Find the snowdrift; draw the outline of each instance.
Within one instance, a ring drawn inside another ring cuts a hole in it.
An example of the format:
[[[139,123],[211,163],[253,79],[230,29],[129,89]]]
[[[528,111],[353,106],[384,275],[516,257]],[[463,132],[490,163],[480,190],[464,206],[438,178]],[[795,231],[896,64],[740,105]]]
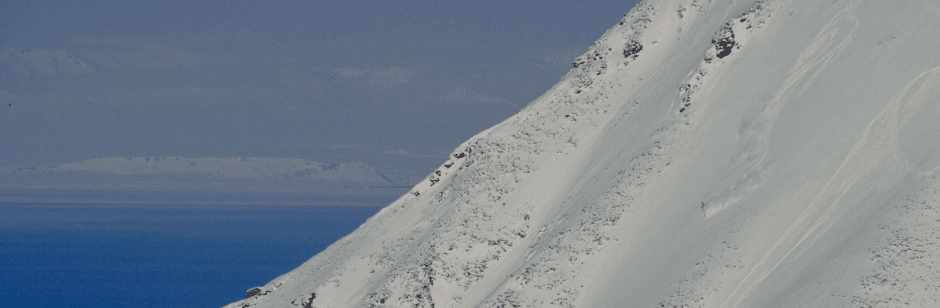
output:
[[[573,63],[574,68],[555,86],[512,117],[466,141],[429,177],[353,232],[296,269],[260,287],[249,290],[246,298],[227,307],[744,307],[937,306],[940,299],[940,178],[940,56],[940,4],[931,1],[791,0],[762,1],[661,0],[641,2]]]

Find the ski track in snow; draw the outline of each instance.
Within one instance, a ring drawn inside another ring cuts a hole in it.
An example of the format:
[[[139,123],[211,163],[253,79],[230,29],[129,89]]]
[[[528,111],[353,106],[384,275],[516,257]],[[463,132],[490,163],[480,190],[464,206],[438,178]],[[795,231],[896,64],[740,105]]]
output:
[[[809,71],[815,68],[821,70],[829,60],[850,38],[857,24],[856,20],[849,34],[831,49],[826,47],[831,46],[832,38],[841,29],[835,29],[834,25],[845,19],[840,17],[854,7],[854,2],[845,8],[830,21],[802,53],[793,72],[790,73],[782,88],[777,93],[775,102],[779,102],[782,95],[789,94],[791,87],[804,78]],[[747,294],[751,289],[777,267],[802,241],[809,233],[808,231],[796,244],[788,244],[790,248],[781,258],[772,253],[787,242],[808,217],[817,212],[812,205],[816,203],[818,198],[827,190],[833,180],[839,175],[838,171],[826,184],[823,189],[778,241],[768,250],[757,264],[748,273],[735,288],[727,299],[720,306],[725,307],[727,303],[735,297],[742,286],[747,285],[743,293]],[[749,278],[765,263],[770,261],[770,257],[779,260],[773,266],[754,281]],[[770,119],[769,123],[773,123],[779,114],[781,103],[771,103],[771,107],[765,113],[765,117]],[[739,296],[732,306],[737,306],[741,299]],[[845,166],[846,159],[839,168],[840,172]],[[808,78],[807,84],[814,78],[815,74]],[[821,57],[815,56],[821,52],[824,52]],[[828,48],[829,52],[825,52]]]
[[[897,109],[899,125],[903,125],[905,121],[910,122],[910,118],[919,119],[923,122],[935,122],[936,118],[928,118],[928,117],[940,115],[940,113],[935,114],[929,113],[921,113],[922,109],[917,112],[908,112],[912,114],[900,120],[901,110],[907,107],[921,107],[931,104],[928,99],[919,96],[926,90],[931,90],[936,91],[940,90],[940,65],[919,75],[906,85],[904,89],[896,95],[892,101],[898,103]],[[930,154],[931,150],[927,150],[928,154],[922,163],[920,160],[911,162],[917,167],[910,168],[913,170],[924,169],[929,169],[921,171],[924,175],[931,175],[940,170],[940,159],[937,158],[939,154]],[[906,144],[905,136],[901,135],[899,138],[902,143],[901,147],[907,157],[913,161],[911,148],[916,147],[919,153],[924,150],[919,147],[929,146],[929,143],[916,145]],[[911,90],[919,83],[920,85],[919,89],[911,94]],[[918,104],[910,101],[915,99],[924,100]],[[938,127],[926,128],[935,132]],[[938,109],[935,102],[933,108]],[[900,127],[898,135],[902,134]],[[919,140],[914,142],[915,144],[920,143]],[[932,164],[936,164],[936,166],[931,167]],[[931,164],[931,160],[936,161]],[[906,106],[899,106],[903,104]]]

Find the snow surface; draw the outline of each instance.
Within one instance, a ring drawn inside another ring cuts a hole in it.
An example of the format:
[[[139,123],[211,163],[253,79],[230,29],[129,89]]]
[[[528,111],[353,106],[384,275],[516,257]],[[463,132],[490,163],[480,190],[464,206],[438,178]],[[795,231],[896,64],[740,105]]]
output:
[[[940,181],[937,177],[940,166],[940,42],[935,33],[940,27],[940,4],[931,1],[793,0],[756,1],[663,0],[642,2],[573,62],[575,67],[554,87],[512,117],[466,141],[429,177],[353,232],[296,269],[250,292],[251,297],[226,307],[801,307],[940,306]]]

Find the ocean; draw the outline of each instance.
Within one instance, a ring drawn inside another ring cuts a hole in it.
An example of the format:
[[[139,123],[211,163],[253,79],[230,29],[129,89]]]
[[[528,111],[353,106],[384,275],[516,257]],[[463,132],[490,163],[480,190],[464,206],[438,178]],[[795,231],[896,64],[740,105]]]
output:
[[[386,205],[398,198],[407,189],[349,189],[335,193],[264,189],[250,190],[194,189],[18,187],[0,186],[0,307],[219,307],[243,298],[247,289],[261,285],[295,268],[337,240],[351,232]]]

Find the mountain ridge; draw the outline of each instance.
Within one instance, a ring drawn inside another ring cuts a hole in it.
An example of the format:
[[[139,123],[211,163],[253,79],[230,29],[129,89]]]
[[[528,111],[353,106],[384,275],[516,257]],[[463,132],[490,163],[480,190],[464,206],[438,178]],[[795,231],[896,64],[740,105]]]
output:
[[[822,307],[900,303],[927,305],[940,301],[935,292],[916,292],[907,285],[940,290],[937,270],[925,265],[940,259],[940,252],[926,244],[936,242],[921,226],[909,224],[920,216],[937,217],[938,167],[936,133],[929,130],[940,94],[940,61],[931,55],[940,50],[929,29],[939,28],[931,3],[840,1],[825,4],[807,0],[738,1],[667,0],[642,2],[578,58],[562,80],[515,115],[461,144],[433,174],[353,232],[294,270],[250,291],[247,298],[226,307],[539,307],[650,306],[671,307]],[[907,238],[919,244],[912,253],[924,261],[908,262],[886,254]]]

